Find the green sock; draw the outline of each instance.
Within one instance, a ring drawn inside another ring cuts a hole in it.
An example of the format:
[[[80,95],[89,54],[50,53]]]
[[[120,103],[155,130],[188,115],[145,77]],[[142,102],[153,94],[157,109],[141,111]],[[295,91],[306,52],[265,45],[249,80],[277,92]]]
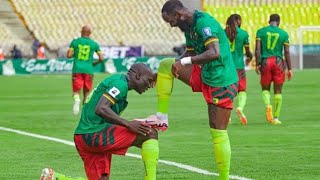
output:
[[[274,108],[275,110],[274,114],[275,118],[279,118],[282,104],[282,94],[275,94],[274,99]]]
[[[238,94],[238,107],[242,112],[246,104],[247,95],[245,91],[240,91]]]
[[[145,169],[145,180],[156,180],[156,173],[158,160],[159,154],[159,149],[158,140],[154,139],[149,139],[142,144],[142,159],[144,163]]]
[[[175,59],[173,58],[166,58],[162,60],[161,60],[158,71],[157,78],[157,86],[158,106],[158,112],[160,112],[164,114],[168,114],[168,110],[170,97],[172,92],[174,76],[172,74],[171,69],[172,65],[175,61]]]
[[[80,95],[78,94],[74,94],[73,97],[74,100],[76,101],[80,101]]]
[[[267,90],[263,90],[262,93],[262,97],[263,101],[266,106],[270,105],[270,92]]]
[[[215,129],[211,128],[210,130],[213,141],[213,147],[215,158],[216,163],[218,168],[219,175],[219,179],[222,180],[229,180],[229,174],[231,155],[231,150],[230,143],[228,135],[227,130],[223,130]]]

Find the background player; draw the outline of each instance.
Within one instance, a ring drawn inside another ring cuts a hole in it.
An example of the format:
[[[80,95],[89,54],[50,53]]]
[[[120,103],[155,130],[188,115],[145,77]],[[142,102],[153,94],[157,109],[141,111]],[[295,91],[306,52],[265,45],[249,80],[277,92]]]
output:
[[[233,14],[227,19],[225,31],[228,37],[230,46],[230,50],[232,54],[233,61],[237,70],[239,80],[238,95],[238,107],[236,108],[236,112],[242,124],[246,125],[247,123],[247,119],[243,111],[246,104],[247,95],[246,92],[246,79],[245,64],[248,65],[250,62],[252,58],[252,54],[249,48],[249,37],[248,33],[240,28],[241,22],[241,16],[237,14]],[[244,56],[243,49],[245,49],[246,56],[246,60],[244,64]]]
[[[289,50],[289,38],[288,33],[278,27],[280,23],[280,16],[277,14],[271,14],[269,21],[269,26],[264,27],[258,30],[256,34],[256,48],[255,52],[256,60],[256,71],[261,77],[260,81],[262,89],[262,99],[266,106],[266,117],[267,121],[273,124],[281,124],[281,121],[279,121],[280,112],[282,104],[282,87],[285,80],[285,67],[287,64],[288,71],[287,76],[289,80],[291,79],[293,74],[291,68],[291,62]],[[273,81],[274,85],[274,105],[275,109],[274,114],[274,119],[273,116],[272,107],[270,103],[270,86]],[[283,49],[284,53],[286,65],[285,64],[283,58]]]
[[[93,66],[103,61],[103,55],[100,49],[99,44],[90,38],[92,32],[92,28],[88,25],[82,27],[81,33],[81,37],[73,40],[71,43],[69,48],[67,52],[67,58],[73,58],[72,81],[73,97],[74,101],[73,110],[74,115],[78,115],[80,108],[80,92],[83,88],[83,103],[92,88],[93,80]],[[93,56],[95,51],[99,57],[98,61],[94,61]]]
[[[162,12],[162,16],[164,21],[170,24],[171,27],[178,27],[184,32],[186,39],[187,51],[175,62],[174,58],[163,59],[160,63],[157,79],[158,107],[158,111],[156,117],[161,120],[168,119],[168,109],[169,99],[171,95],[174,76],[190,86],[194,92],[202,92],[207,103],[211,136],[212,137],[216,163],[219,171],[220,179],[229,179],[229,174],[231,151],[228,134],[226,130],[233,105],[232,99],[237,95],[237,85],[238,79],[231,55],[226,34],[218,22],[212,17],[206,13],[195,11],[191,11],[185,7],[179,0],[169,0],[163,5]]]

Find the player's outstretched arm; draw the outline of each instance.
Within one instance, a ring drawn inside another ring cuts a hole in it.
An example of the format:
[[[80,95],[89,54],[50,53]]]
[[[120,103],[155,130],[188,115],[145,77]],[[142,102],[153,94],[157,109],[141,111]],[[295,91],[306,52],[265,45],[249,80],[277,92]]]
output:
[[[102,95],[96,107],[95,112],[96,114],[104,119],[109,123],[121,126],[128,128],[132,132],[141,134],[145,136],[151,132],[150,126],[138,121],[130,121],[130,122],[122,118],[111,109],[112,104],[113,104],[110,100],[103,96]]]

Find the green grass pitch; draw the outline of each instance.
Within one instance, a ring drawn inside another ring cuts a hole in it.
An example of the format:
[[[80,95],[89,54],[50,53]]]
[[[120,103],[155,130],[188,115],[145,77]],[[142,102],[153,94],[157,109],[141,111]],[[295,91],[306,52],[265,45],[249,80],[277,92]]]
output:
[[[267,123],[264,116],[264,106],[260,96],[261,92],[258,77],[253,71],[248,72],[247,88],[248,99],[245,111],[249,124],[245,126],[241,125],[234,111],[232,115],[232,123],[228,128],[232,149],[231,175],[253,179],[270,180],[299,180],[320,179],[320,104],[320,82],[319,78],[320,70],[306,70],[304,71],[296,71],[292,81],[286,83],[283,92],[283,104],[281,116],[282,125],[274,126]],[[30,76],[16,76],[10,77],[0,76],[0,126],[62,139],[69,141],[73,141],[73,133],[78,121],[72,114],[71,81],[70,75],[32,75]],[[206,105],[201,94],[193,94],[189,88],[180,82],[176,81],[170,105],[170,127],[168,131],[159,134],[160,152],[160,159],[188,165],[213,172],[217,172],[212,153],[212,144],[209,134],[207,111]],[[0,130],[0,180],[18,179],[25,180],[34,180],[39,178],[40,172],[44,167],[51,167],[56,171],[74,177],[85,177],[82,162],[76,151],[75,147],[51,141],[34,138]],[[111,180],[143,180],[143,164],[141,160],[132,157],[114,156],[112,161]],[[156,109],[156,94],[154,89],[142,95],[130,91],[128,99],[129,105],[123,115],[126,119],[142,118],[154,113]],[[219,179],[215,176],[205,175],[165,164],[159,163],[157,176],[159,180],[177,179],[200,180]],[[98,73],[95,77],[95,85],[107,75]],[[136,148],[130,148],[129,153],[140,154],[140,150]]]

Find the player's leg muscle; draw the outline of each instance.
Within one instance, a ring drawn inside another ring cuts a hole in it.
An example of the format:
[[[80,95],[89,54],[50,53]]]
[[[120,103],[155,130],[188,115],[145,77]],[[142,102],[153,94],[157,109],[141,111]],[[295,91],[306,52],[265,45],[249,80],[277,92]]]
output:
[[[217,106],[213,104],[208,104],[209,123],[209,124],[212,129],[216,129],[225,130],[226,129],[228,124],[231,111],[231,109],[224,108]]]

